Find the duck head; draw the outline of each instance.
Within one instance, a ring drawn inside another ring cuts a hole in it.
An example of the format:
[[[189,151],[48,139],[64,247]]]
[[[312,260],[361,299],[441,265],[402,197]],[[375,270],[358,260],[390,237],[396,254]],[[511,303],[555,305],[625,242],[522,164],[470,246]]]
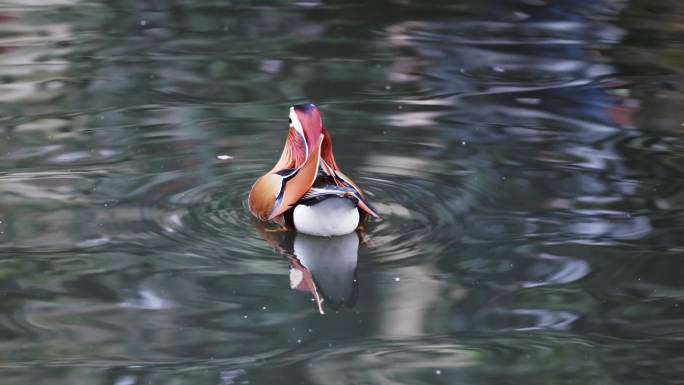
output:
[[[288,139],[298,137],[300,144],[293,143],[291,146],[299,151],[304,150],[303,159],[306,160],[313,151],[323,131],[322,121],[320,112],[314,104],[309,103],[292,106],[289,113],[289,120],[290,130],[293,130],[297,134],[292,136],[288,135]],[[299,159],[303,154],[297,154]],[[298,167],[299,165],[294,166]]]

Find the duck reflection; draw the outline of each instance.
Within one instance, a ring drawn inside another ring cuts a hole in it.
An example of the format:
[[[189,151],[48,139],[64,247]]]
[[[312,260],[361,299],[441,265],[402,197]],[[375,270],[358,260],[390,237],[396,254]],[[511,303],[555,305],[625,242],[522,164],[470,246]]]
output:
[[[310,293],[320,314],[325,314],[324,306],[336,310],[343,306],[351,309],[356,303],[358,296],[357,264],[360,235],[355,233],[332,237],[320,237],[291,232],[275,231],[257,227],[258,231],[271,246],[280,254],[288,259],[290,266],[289,276],[291,289]]]
[[[344,305],[349,308],[355,305],[358,294],[358,281],[356,276],[359,238],[356,232],[342,236],[332,237],[318,237],[301,234],[295,236],[293,249],[294,253],[288,257],[290,264],[290,285],[293,289],[312,292],[320,314],[324,314],[323,306],[324,302],[333,309],[337,309]]]

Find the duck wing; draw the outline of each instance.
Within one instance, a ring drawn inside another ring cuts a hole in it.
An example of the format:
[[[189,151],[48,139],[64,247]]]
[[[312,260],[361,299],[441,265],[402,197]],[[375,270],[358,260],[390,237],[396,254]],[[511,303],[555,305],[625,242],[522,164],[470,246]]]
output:
[[[320,150],[323,137],[322,135],[317,145],[310,156],[301,167],[294,169],[288,169],[274,170],[258,179],[255,183],[251,190],[248,201],[250,211],[257,217],[262,220],[272,220],[281,215],[299,200],[311,187],[314,183],[316,179],[320,165]]]

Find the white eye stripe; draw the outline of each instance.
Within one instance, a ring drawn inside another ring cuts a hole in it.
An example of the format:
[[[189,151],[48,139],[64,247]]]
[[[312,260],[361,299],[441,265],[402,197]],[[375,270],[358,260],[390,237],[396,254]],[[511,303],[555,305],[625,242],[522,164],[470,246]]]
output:
[[[290,126],[294,128],[301,136],[302,139],[304,143],[305,153],[305,154],[308,159],[308,144],[306,141],[306,139],[302,125],[298,118],[298,117],[292,106],[290,109],[289,117],[290,119]]]
[[[293,126],[297,132],[298,132],[303,135],[304,133],[303,128],[293,107],[292,109],[291,107],[289,117],[291,122],[291,126]]]

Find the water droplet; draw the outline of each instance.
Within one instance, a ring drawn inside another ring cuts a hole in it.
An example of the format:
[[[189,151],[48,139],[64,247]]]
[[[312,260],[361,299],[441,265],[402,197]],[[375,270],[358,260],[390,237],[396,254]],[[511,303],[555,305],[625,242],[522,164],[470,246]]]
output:
[[[302,342],[301,338],[300,340],[299,338],[297,341],[298,344],[301,344]]]
[[[146,20],[141,20],[140,23],[141,26],[146,26],[147,23]]]
[[[435,369],[435,374],[437,375],[441,375],[442,371],[441,373],[441,370],[437,369],[436,371]]]
[[[385,86],[386,91],[387,90],[391,90],[392,87],[390,85],[386,85],[388,86]]]
[[[400,281],[400,277],[395,277],[395,281],[398,281],[396,282]]]
[[[217,159],[222,160],[226,160],[233,159],[233,157],[229,155],[223,154],[221,155],[217,155]]]

